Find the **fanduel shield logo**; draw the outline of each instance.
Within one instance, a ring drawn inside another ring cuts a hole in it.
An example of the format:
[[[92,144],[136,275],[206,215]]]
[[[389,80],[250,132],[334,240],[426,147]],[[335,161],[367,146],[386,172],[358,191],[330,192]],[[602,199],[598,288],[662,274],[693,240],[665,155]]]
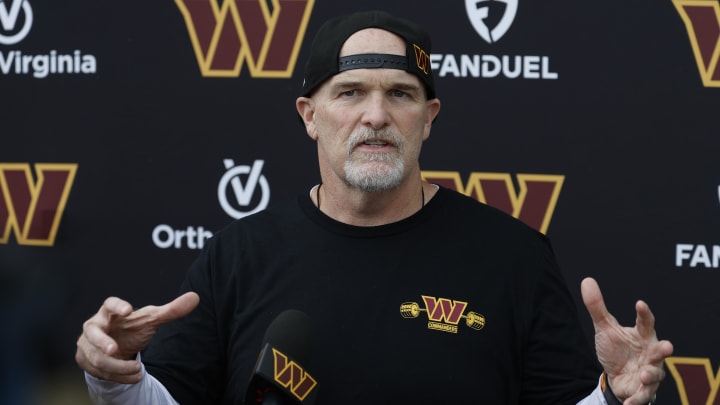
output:
[[[476,31],[487,43],[496,43],[509,29],[515,18],[518,6],[518,0],[465,0],[466,9],[469,20]],[[494,14],[504,13],[497,24],[492,28],[485,22],[496,20]]]
[[[31,6],[27,0],[0,0],[0,44],[7,45],[13,45],[18,43],[26,37],[32,27],[33,19],[33,14]]]

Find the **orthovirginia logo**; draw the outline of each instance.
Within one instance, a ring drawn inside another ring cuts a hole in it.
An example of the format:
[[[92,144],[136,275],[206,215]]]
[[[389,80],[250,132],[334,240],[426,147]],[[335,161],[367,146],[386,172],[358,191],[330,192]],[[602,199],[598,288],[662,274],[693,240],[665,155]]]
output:
[[[51,50],[44,54],[24,54],[22,50],[0,51],[0,72],[4,75],[14,74],[19,75],[31,75],[36,78],[45,78],[50,75],[71,74],[95,74],[97,70],[97,62],[95,56],[88,54],[84,54],[79,50],[75,50],[71,53],[65,53],[55,50]],[[15,45],[21,42],[29,33],[33,25],[33,11],[28,0],[0,0],[0,45]]]
[[[37,181],[33,180],[30,165],[25,163],[0,163],[0,244],[7,244],[12,230],[19,245],[47,246],[53,246],[61,220],[77,170],[78,164],[61,164],[39,163],[34,165],[37,176]]]
[[[428,329],[452,333],[458,333],[458,325],[461,319],[465,319],[466,325],[472,329],[479,330],[485,326],[485,318],[483,315],[470,311],[465,314],[468,304],[467,302],[453,300],[422,295],[424,305],[423,309],[417,302],[406,302],[400,305],[400,312],[402,317],[408,319],[417,318],[421,312],[426,312],[428,319]]]
[[[250,165],[236,165],[233,159],[224,159],[223,164],[226,170],[219,181],[217,191],[218,202],[227,215],[236,219],[264,210],[269,205],[270,195],[270,188],[268,180],[262,173],[265,161],[257,159]],[[152,241],[155,246],[162,249],[174,248],[179,249],[203,249],[206,241],[213,237],[213,233],[204,226],[189,226],[177,229],[168,224],[159,224],[152,230]]]
[[[0,44],[7,45],[13,45],[18,43],[26,37],[32,27],[33,21],[33,15],[32,8],[27,0],[0,0]]]
[[[272,0],[272,5],[266,0],[224,0],[220,7],[217,0],[174,0],[184,18],[193,47],[202,75],[206,77],[239,77],[243,62],[246,62],[251,76],[257,78],[288,78],[292,75],[315,0]]]
[[[519,193],[515,193],[512,176],[508,173],[472,172],[467,182],[467,186],[464,185],[458,172],[442,171],[423,171],[422,176],[425,180],[457,191],[503,211],[526,223],[533,228],[546,234],[557,203],[564,180],[564,175],[517,174],[516,179],[519,186]]]
[[[672,0],[686,27],[701,78],[705,87],[720,87],[720,2],[716,0]]]
[[[226,171],[219,182],[217,192],[219,202],[224,211],[232,218],[239,219],[248,215],[264,210],[268,206],[270,198],[270,189],[269,184],[266,178],[262,173],[262,169],[264,165],[264,160],[255,160],[251,166],[243,165],[236,165],[232,159],[225,159],[224,164]],[[256,195],[256,190],[259,190],[260,196],[258,202],[252,197]],[[234,196],[236,203],[231,203],[228,197],[230,195]]]

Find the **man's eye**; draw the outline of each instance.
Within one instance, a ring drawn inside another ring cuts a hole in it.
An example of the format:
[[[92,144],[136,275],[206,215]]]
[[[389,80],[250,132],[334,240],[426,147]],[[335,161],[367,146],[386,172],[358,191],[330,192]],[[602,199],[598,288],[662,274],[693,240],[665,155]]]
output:
[[[342,95],[348,97],[356,95],[356,90],[346,90],[341,93]]]
[[[404,92],[399,90],[393,90],[391,93],[393,97],[397,97],[400,98],[408,96],[406,95],[408,94]]]

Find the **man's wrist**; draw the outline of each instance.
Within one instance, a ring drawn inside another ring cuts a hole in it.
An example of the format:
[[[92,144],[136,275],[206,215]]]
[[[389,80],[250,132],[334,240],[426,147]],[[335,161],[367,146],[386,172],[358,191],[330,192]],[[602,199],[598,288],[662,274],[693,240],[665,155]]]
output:
[[[622,401],[619,400],[612,391],[609,383],[609,379],[606,372],[602,372],[600,386],[601,384],[601,390],[606,401],[608,405],[622,405]]]

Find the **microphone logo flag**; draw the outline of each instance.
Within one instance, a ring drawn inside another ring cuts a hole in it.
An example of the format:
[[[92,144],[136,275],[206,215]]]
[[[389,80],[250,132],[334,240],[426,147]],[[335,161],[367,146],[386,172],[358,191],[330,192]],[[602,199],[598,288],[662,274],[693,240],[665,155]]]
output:
[[[274,359],[274,380],[283,387],[287,388],[296,398],[303,402],[317,385],[317,381],[297,364],[275,348],[272,348]]]

